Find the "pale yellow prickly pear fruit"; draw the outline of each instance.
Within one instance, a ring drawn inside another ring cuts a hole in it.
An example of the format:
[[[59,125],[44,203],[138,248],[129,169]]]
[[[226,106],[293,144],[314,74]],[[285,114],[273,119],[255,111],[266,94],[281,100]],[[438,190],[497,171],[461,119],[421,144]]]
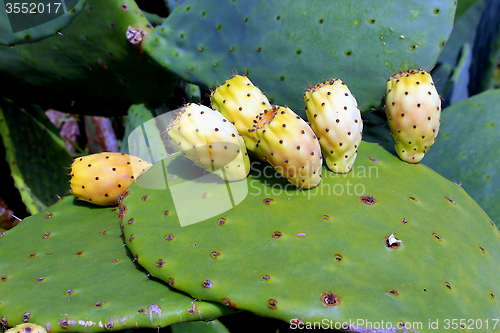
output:
[[[243,139],[233,124],[228,120],[219,112],[202,105],[191,103],[185,106],[179,116],[168,125],[167,132],[176,146],[183,154],[197,165],[212,173],[216,174],[226,181],[238,181],[246,178],[250,170],[250,163],[246,148]]]
[[[75,159],[71,167],[71,191],[74,196],[81,200],[102,206],[108,206],[117,205],[120,196],[123,195],[129,186],[138,176],[151,167],[151,164],[135,156],[122,153],[110,152],[103,152],[85,156],[79,157]]]
[[[387,82],[386,101],[385,108],[389,126],[392,135],[395,141],[395,148],[399,157],[403,160],[410,163],[416,163],[422,160],[425,154],[435,142],[440,126],[441,104],[441,100],[432,79],[431,74],[424,70],[421,69],[417,70],[410,70],[405,73],[394,74]]]
[[[363,125],[359,108],[356,100],[345,83],[338,79],[333,79],[310,87],[304,94],[304,100],[306,105],[305,109],[310,126],[318,137],[326,164],[330,170],[339,173],[346,173],[350,171],[356,159],[359,145],[361,141]]]
[[[265,95],[246,76],[236,75],[228,80],[214,91],[210,97],[212,108],[218,111],[234,124],[236,128],[243,138],[247,149],[251,153],[256,157],[260,158],[259,152],[256,148],[256,140],[252,132],[248,131],[253,127],[255,119],[265,110],[273,108]]]
[[[257,148],[265,161],[266,159],[274,168],[278,172],[285,177],[291,183],[300,188],[307,189],[317,186],[321,181],[322,158],[321,153],[321,148],[317,138],[310,126],[299,116],[287,107],[275,106],[273,108],[262,113],[255,124],[252,131],[257,139]]]
[[[31,323],[27,323],[23,324],[20,324],[4,332],[7,333],[47,333],[46,329],[43,327],[37,324]]]

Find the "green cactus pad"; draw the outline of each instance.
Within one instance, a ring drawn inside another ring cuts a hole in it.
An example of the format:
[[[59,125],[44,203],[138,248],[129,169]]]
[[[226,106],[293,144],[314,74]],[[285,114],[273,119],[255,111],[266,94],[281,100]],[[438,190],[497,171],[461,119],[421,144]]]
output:
[[[62,0],[58,2],[43,1],[45,2],[23,2],[18,3],[9,1],[10,4],[0,3],[0,45],[10,46],[20,44],[36,42],[44,38],[55,35],[71,23],[76,16],[80,13],[87,0]],[[39,11],[39,14],[33,15]]]
[[[0,46],[0,75],[4,83],[3,96],[16,100],[28,101],[64,112],[106,116],[119,114],[124,115],[131,104],[148,102],[152,105],[159,105],[171,95],[176,79],[142,51],[140,41],[143,36],[152,32],[153,28],[143,15],[134,0],[87,0],[85,7],[69,26],[57,34],[35,43],[16,45],[12,47]]]
[[[461,101],[443,110],[441,128],[435,144],[426,155],[422,162],[435,170],[450,180],[459,184],[474,198],[496,223],[500,226],[500,204],[498,200],[498,189],[500,185],[500,167],[498,163],[500,159],[500,152],[496,147],[500,139],[500,133],[498,127],[500,123],[500,116],[498,112],[498,105],[500,105],[500,89],[491,90]]]
[[[25,322],[36,323],[43,326],[50,332],[95,332],[133,328],[157,328],[180,322],[196,320],[210,320],[234,311],[219,304],[195,301],[190,297],[171,288],[161,281],[147,277],[147,272],[136,264],[125,246],[117,216],[117,208],[101,208],[78,201],[73,197],[66,197],[39,214],[27,218],[0,238],[0,317],[3,325],[12,326]]]
[[[152,275],[199,299],[217,302],[288,322],[295,319],[310,322],[330,320],[337,329],[343,322],[365,327],[383,322],[395,328],[401,323],[425,333],[429,321],[457,318],[491,320],[499,315],[500,233],[493,223],[464,190],[423,165],[405,163],[376,144],[362,142],[356,162],[351,172],[343,176],[323,169],[323,182],[311,190],[298,190],[282,178],[276,177],[272,168],[256,162],[247,181],[248,193],[242,202],[231,207],[230,200],[237,195],[234,183],[216,183],[207,179],[191,180],[196,173],[179,155],[175,155],[152,167],[129,190],[120,207],[127,246]],[[200,211],[205,212],[206,220],[188,225],[182,220]],[[168,190],[151,189],[156,183],[167,184]],[[184,201],[191,205],[180,205]]]
[[[29,105],[23,108],[4,98],[0,98],[0,131],[6,150],[6,157],[16,186],[20,192],[23,201],[29,213],[34,214],[53,204],[61,197],[68,194],[70,188],[68,183],[70,179],[68,175],[72,159],[65,145],[64,141],[60,136],[57,129],[46,116],[42,109],[35,105]]]
[[[145,39],[143,49],[165,67],[190,82],[213,88],[222,83],[233,73],[246,74],[276,104],[287,105],[296,112],[303,114],[302,94],[309,85],[333,78],[339,78],[347,84],[357,99],[361,109],[367,111],[372,107],[379,106],[383,97],[386,79],[396,72],[420,68],[431,70],[452,29],[456,1],[442,0],[427,2],[415,0],[402,2],[397,0],[379,2],[368,0],[337,1],[331,4],[320,0],[296,1],[245,1],[221,0],[208,2],[203,0],[188,0],[177,6],[170,16]]]

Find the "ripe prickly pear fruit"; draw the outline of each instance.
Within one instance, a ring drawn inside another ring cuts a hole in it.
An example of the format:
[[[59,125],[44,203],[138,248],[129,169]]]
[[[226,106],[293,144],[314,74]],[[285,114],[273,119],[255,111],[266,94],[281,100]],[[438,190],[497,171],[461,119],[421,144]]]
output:
[[[438,133],[440,124],[441,106],[441,101],[431,76],[427,71],[421,69],[417,70],[410,70],[405,73],[394,74],[387,82],[386,103],[385,108],[391,133],[395,141],[395,147],[399,157],[403,160],[410,163],[415,163],[419,162],[434,143]]]
[[[355,161],[358,151],[357,149],[361,141],[363,125],[360,111],[355,98],[351,93],[346,84],[339,79],[335,79],[310,87],[304,94],[304,99],[306,106],[306,114],[311,127],[319,139],[325,161],[330,170],[339,173],[346,173],[350,171]]]
[[[81,200],[102,206],[108,206],[117,205],[121,195],[123,195],[131,183],[143,172],[150,168],[151,164],[137,157],[122,153],[110,152],[104,152],[76,158],[71,167],[71,191],[74,196]]]
[[[210,97],[212,108],[217,110],[235,125],[236,128],[243,138],[248,151],[260,158],[256,144],[256,139],[249,130],[253,128],[254,121],[263,111],[272,107],[266,96],[245,76],[237,75],[228,80],[214,91]]]
[[[322,163],[321,148],[317,138],[310,126],[299,116],[287,107],[275,106],[273,108],[265,111],[260,115],[256,122],[252,131],[257,139],[256,145],[264,159],[268,161],[274,168],[278,172],[288,179],[288,181],[300,188],[308,189],[317,186],[321,180],[321,173]]]
[[[167,126],[167,132],[182,153],[197,165],[219,176],[225,180],[232,181],[242,180],[247,177],[250,170],[250,163],[244,141],[233,124],[228,120],[219,112],[202,105],[192,103],[185,106],[181,114]]]
[[[37,324],[30,323],[26,323],[24,324],[20,324],[13,327],[6,331],[4,332],[7,333],[47,333],[46,329],[43,327]]]

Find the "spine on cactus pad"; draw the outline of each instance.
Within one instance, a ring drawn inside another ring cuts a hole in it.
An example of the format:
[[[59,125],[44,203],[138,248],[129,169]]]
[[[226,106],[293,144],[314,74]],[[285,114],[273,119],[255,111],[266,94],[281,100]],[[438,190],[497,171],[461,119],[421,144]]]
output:
[[[257,141],[256,146],[263,158],[269,162],[274,168],[278,172],[288,179],[288,181],[300,188],[308,189],[317,186],[321,180],[321,174],[322,162],[321,149],[317,138],[311,128],[302,118],[286,107],[274,106],[273,108],[263,112],[255,122],[253,132]]]
[[[385,108],[389,126],[393,137],[395,141],[395,146],[398,156],[403,160],[410,163],[416,163],[420,161],[435,142],[439,130],[441,111],[441,100],[432,79],[431,74],[424,70],[420,69],[418,70],[409,70],[408,72],[395,74],[387,81],[386,102]]]
[[[334,79],[310,87],[304,94],[304,99],[306,106],[305,110],[311,127],[319,139],[325,161],[330,170],[339,173],[346,173],[350,171],[355,161],[362,136],[362,132],[363,126],[360,111],[356,100],[345,83],[338,79]]]
[[[210,99],[212,108],[218,111],[234,124],[239,133],[241,134],[245,142],[248,151],[260,159],[261,157],[256,146],[256,140],[252,132],[248,130],[253,129],[254,120],[264,111],[272,107],[266,96],[246,76],[236,75],[220,86],[212,93]]]
[[[202,105],[191,103],[184,107],[178,117],[167,126],[167,132],[180,151],[197,165],[212,173],[216,174],[225,180],[230,181],[236,181],[246,178],[250,170],[250,163],[246,148],[243,139],[236,129],[234,125],[219,112]]]

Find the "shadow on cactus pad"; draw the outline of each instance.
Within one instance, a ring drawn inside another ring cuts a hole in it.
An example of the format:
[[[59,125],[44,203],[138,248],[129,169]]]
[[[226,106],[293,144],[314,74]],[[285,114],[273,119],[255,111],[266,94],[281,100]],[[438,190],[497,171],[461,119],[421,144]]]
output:
[[[147,277],[146,271],[136,264],[125,246],[117,216],[117,209],[102,208],[78,201],[73,197],[65,197],[45,211],[27,218],[14,228],[0,235],[0,316],[3,325],[12,326],[25,322],[36,323],[43,326],[50,332],[95,332],[133,328],[157,328],[185,321],[210,320],[235,311],[214,303],[194,301],[191,297],[173,289],[161,281]]]
[[[198,299],[220,302],[227,306],[248,310],[258,315],[295,323],[331,320],[334,328],[370,327],[366,321],[401,327],[422,332],[430,319],[442,321],[446,318],[492,318],[498,315],[500,291],[497,281],[500,271],[500,235],[496,227],[464,190],[423,165],[405,163],[376,144],[362,142],[354,168],[346,175],[335,174],[323,168],[323,181],[311,190],[299,190],[275,174],[274,169],[266,164],[253,163],[250,175],[245,181],[216,184],[202,177],[189,177],[188,166],[180,168],[181,156],[174,155],[155,165],[132,185],[121,206],[126,244],[150,273]],[[186,218],[205,213],[204,221],[186,224]],[[158,184],[166,185],[167,189],[159,188]],[[238,188],[235,183],[245,185]]]

